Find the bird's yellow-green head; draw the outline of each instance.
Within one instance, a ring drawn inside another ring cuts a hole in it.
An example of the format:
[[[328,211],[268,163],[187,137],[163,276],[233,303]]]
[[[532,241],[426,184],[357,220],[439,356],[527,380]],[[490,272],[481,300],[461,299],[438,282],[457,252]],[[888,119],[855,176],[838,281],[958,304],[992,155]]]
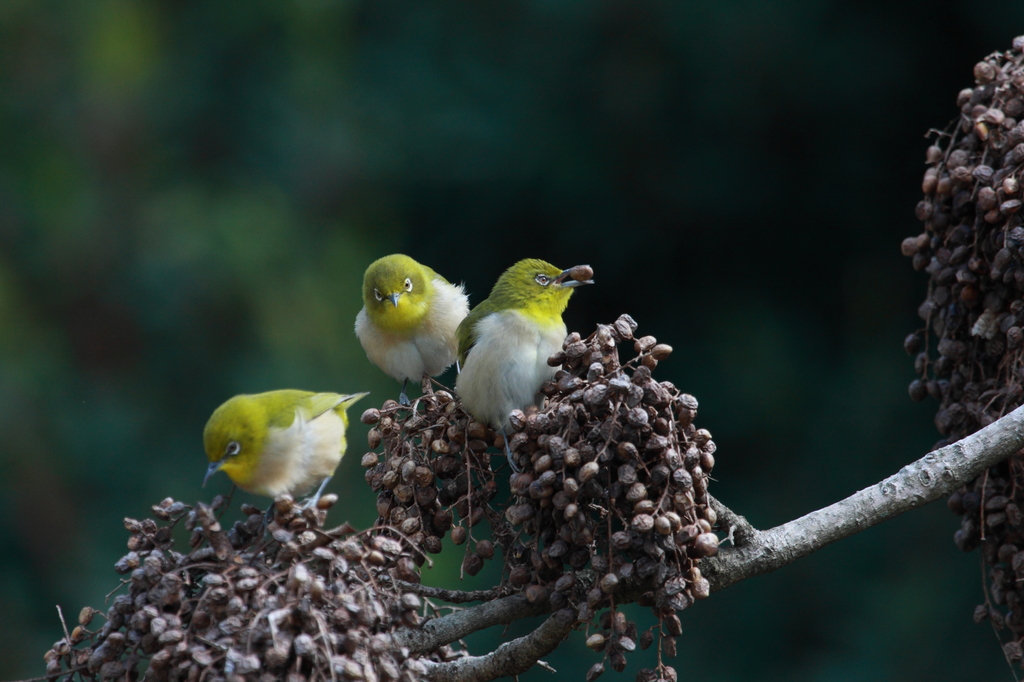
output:
[[[379,326],[390,331],[399,332],[411,331],[417,327],[428,312],[434,289],[432,281],[437,275],[429,268],[403,254],[393,254],[374,261],[365,271],[363,283],[363,298],[365,308],[370,319]]]
[[[245,488],[252,480],[272,426],[289,425],[294,418],[297,399],[292,393],[305,393],[297,391],[275,391],[276,397],[269,394],[239,395],[231,398],[216,409],[208,421],[203,433],[204,447],[210,465],[203,483],[216,471],[223,471],[239,486]]]
[[[495,284],[488,298],[489,306],[495,310],[516,309],[535,319],[542,321],[561,316],[565,309],[575,287],[593,283],[592,280],[577,280],[570,277],[571,270],[562,270],[547,262],[537,259],[524,259],[514,264],[501,275]]]

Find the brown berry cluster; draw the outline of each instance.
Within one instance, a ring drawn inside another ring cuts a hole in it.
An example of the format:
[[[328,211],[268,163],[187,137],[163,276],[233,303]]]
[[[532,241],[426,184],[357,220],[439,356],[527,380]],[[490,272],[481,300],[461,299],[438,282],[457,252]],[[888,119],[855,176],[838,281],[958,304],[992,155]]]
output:
[[[904,239],[901,252],[912,259],[913,268],[930,274],[927,297],[918,310],[925,327],[905,338],[905,349],[914,357],[918,376],[909,386],[910,395],[916,402],[931,397],[940,402],[934,423],[943,437],[936,446],[954,442],[1003,416],[1022,404],[1024,373],[1024,216],[1021,210],[1024,166],[1024,36],[1016,38],[1010,51],[992,54],[974,67],[975,87],[962,90],[956,99],[962,114],[927,150],[922,201],[917,204],[917,217],[925,224],[922,234]],[[949,507],[964,517],[954,539],[959,548],[969,552],[980,545],[989,569],[990,591],[975,618],[991,617],[999,629],[1008,626],[1012,637],[1005,647],[1011,659],[1021,660],[1024,634],[1024,592],[1018,592],[1017,581],[1024,573],[1024,519],[1019,508],[1024,504],[1024,480],[1019,459],[1015,457],[994,467],[949,498]]]
[[[136,680],[148,658],[147,680],[234,682],[357,680],[365,682],[415,682],[423,672],[422,663],[392,646],[390,632],[401,626],[415,627],[420,621],[421,598],[388,587],[391,577],[418,581],[408,542],[386,530],[377,536],[355,532],[347,524],[334,529],[323,529],[327,510],[338,498],[327,494],[314,509],[303,509],[286,495],[275,500],[266,534],[264,512],[243,504],[244,518],[225,531],[218,520],[230,501],[218,495],[210,506],[199,502],[194,508],[169,498],[152,508],[154,518],[125,520],[129,552],[114,565],[128,593],[116,596],[105,615],[87,607],[80,613],[77,626],[44,655],[48,679],[75,673],[88,680]],[[187,553],[177,551],[172,537],[180,524],[191,533]],[[445,647],[433,654],[434,660],[446,660],[455,654]],[[99,627],[90,627],[100,615]]]
[[[377,494],[378,524],[388,525],[400,531],[411,543],[429,553],[440,553],[443,537],[450,532],[453,544],[462,545],[470,538],[472,528],[489,516],[492,523],[499,520],[499,514],[488,504],[499,492],[487,447],[500,444],[494,431],[471,418],[447,390],[427,393],[407,408],[392,400],[386,401],[380,409],[370,408],[363,413],[361,421],[372,426],[368,434],[368,444],[373,450],[383,443],[383,461],[377,452],[368,452],[362,458],[368,484]],[[491,538],[474,538],[463,560],[463,571],[473,576],[482,569],[484,561],[494,557],[495,545]],[[418,559],[421,566],[424,558],[421,554]]]
[[[619,672],[626,666],[625,653],[653,643],[653,632],[639,632],[614,605],[632,600],[653,608],[662,625],[662,651],[673,656],[681,625],[675,613],[709,594],[709,583],[701,575],[696,561],[717,552],[714,511],[708,506],[707,487],[716,449],[709,432],[694,428],[697,399],[653,378],[652,372],[673,350],[649,336],[634,338],[636,323],[626,314],[611,325],[601,325],[586,339],[573,332],[548,363],[559,370],[540,390],[547,398],[543,408],[512,412],[509,446],[522,472],[510,475],[511,499],[501,509],[491,504],[498,490],[494,468],[504,467],[503,437],[469,417],[448,391],[425,394],[411,410],[391,401],[363,413],[363,421],[374,426],[368,437],[372,450],[383,444],[383,461],[376,451],[363,456],[367,479],[378,495],[379,522],[391,525],[429,552],[441,551],[441,540],[449,531],[455,545],[471,539],[463,563],[464,571],[473,575],[501,547],[509,590],[522,591],[530,602],[555,608],[575,607],[580,621],[596,628],[586,642]],[[665,666],[642,672],[646,679],[675,679],[674,669]],[[491,525],[491,536],[472,539],[472,528],[485,518]],[[636,356],[620,363],[619,345],[630,341]],[[602,661],[587,674],[591,681],[605,669]]]

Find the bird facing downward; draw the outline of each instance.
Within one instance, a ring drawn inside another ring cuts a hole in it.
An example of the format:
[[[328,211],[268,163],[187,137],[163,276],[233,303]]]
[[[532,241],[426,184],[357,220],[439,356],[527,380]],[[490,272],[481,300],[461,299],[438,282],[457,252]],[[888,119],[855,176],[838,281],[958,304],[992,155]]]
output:
[[[418,381],[425,376],[438,376],[456,360],[457,345],[456,330],[469,311],[468,300],[462,285],[454,285],[428,267],[403,254],[393,254],[374,261],[364,273],[363,292],[364,306],[356,316],[355,331],[369,359],[387,374],[402,383],[401,403],[408,404],[405,388],[409,380]]]
[[[462,370],[456,380],[456,389],[466,410],[475,418],[507,434],[509,427],[509,412],[539,403],[538,391],[543,382],[551,378],[557,370],[547,364],[548,358],[560,349],[567,333],[562,314],[575,287],[591,283],[592,270],[587,266],[577,266],[569,270],[562,270],[542,260],[528,259],[515,263],[499,277],[488,298],[474,308],[458,328],[459,352]],[[519,470],[512,459],[506,437],[506,454],[513,469]]]
[[[277,390],[258,394],[235,396],[217,408],[208,421],[203,434],[205,450],[210,463],[203,484],[217,471],[224,471],[237,486],[248,492],[273,497],[287,493],[297,497],[320,485],[307,506],[315,504],[346,451],[347,408],[368,393],[347,395],[290,390]]]

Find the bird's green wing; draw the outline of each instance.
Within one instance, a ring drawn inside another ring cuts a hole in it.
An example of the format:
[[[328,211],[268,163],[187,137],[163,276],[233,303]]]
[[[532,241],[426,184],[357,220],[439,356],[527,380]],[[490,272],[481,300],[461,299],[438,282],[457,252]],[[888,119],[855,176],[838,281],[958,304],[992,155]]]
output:
[[[461,366],[465,366],[466,357],[468,353],[478,340],[476,326],[484,317],[497,311],[489,298],[476,305],[459,326],[456,333],[458,341],[458,359]]]
[[[307,408],[309,411],[309,419],[313,419],[336,407],[349,396],[333,393],[318,393],[310,396]]]
[[[344,412],[347,408],[369,393],[365,392],[353,394],[319,393],[310,396],[308,408],[310,412],[310,419],[313,419],[330,410],[334,409],[340,414]]]

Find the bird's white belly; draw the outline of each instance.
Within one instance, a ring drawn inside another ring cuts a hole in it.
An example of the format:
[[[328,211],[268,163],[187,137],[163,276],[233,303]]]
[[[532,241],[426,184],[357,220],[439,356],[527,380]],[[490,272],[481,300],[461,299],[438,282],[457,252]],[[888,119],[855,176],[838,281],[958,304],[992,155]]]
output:
[[[269,435],[255,475],[249,489],[260,494],[275,496],[286,493],[299,496],[308,492],[333,473],[340,462],[345,445],[345,425],[341,417],[333,410],[328,410],[310,421],[298,414],[292,425],[284,429],[273,429]]]
[[[465,365],[457,378],[456,389],[466,408],[475,418],[496,427],[508,428],[508,414],[515,409],[523,409],[536,402],[540,385],[553,376],[557,369],[547,366],[547,358],[561,348],[566,334],[565,324],[561,323],[542,329],[515,310],[489,315],[478,322],[476,327],[478,340],[468,354]]]
[[[395,334],[380,328],[370,320],[364,308],[357,315],[355,331],[369,359],[387,374],[399,381],[409,380],[418,381],[424,374],[435,376],[440,374],[455,361],[457,350],[456,331],[459,324],[468,313],[468,300],[462,288],[439,280],[434,280],[435,294],[431,304],[431,308],[419,329],[408,335]]]

